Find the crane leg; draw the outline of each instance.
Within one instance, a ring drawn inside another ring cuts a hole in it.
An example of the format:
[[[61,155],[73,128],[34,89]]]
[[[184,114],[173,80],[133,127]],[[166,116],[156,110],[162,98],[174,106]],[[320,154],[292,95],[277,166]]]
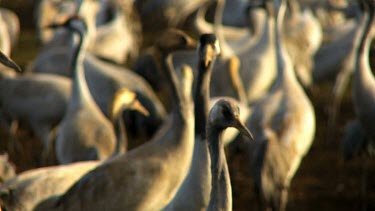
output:
[[[286,210],[287,201],[288,197],[288,190],[287,188],[283,188],[280,193],[280,201],[279,210],[282,211]]]
[[[16,120],[12,120],[10,126],[9,131],[10,137],[8,141],[8,148],[9,152],[16,154],[20,153],[22,151],[22,147],[17,137],[18,137],[17,133],[19,128],[19,122]]]
[[[360,190],[360,210],[362,211],[366,211],[367,209],[367,159],[366,155],[361,155],[361,173]]]

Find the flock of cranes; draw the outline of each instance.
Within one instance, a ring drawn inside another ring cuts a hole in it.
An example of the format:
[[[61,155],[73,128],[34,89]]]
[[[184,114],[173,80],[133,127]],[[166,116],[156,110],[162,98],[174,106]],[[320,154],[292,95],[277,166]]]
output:
[[[18,123],[31,131],[44,147],[39,157],[44,166],[17,174],[9,163],[7,155],[0,155],[0,210],[232,210],[232,188],[225,147],[229,145],[244,153],[254,188],[258,210],[283,210],[287,208],[288,194],[294,176],[312,144],[316,133],[316,115],[308,94],[314,83],[329,80],[334,81],[330,122],[332,126],[339,113],[339,105],[352,74],[353,79],[351,92],[357,120],[347,129],[342,144],[344,158],[360,153],[365,162],[368,154],[374,155],[374,133],[372,121],[375,107],[375,79],[371,72],[369,57],[375,19],[375,2],[371,0],[359,0],[345,7],[322,1],[314,2],[303,0],[168,0],[86,0],[64,1],[40,0],[35,3],[36,29],[41,48],[26,73],[9,57],[20,33],[20,25],[16,15],[10,10],[0,8],[0,81],[0,119],[7,123],[10,135],[15,135]],[[326,22],[329,16],[339,14],[345,21]],[[365,176],[360,190],[365,194]],[[142,42],[142,35],[148,35],[148,42]]]

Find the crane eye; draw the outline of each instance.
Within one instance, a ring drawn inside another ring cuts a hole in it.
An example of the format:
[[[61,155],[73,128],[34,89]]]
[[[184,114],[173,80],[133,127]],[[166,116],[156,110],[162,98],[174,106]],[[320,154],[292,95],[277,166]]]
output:
[[[224,107],[222,111],[223,116],[227,119],[230,120],[228,119],[232,119],[233,115],[229,108],[228,107]]]

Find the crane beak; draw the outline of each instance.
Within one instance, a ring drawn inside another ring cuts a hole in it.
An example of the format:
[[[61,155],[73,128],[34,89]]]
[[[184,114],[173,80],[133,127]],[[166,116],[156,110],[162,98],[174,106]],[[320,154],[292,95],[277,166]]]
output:
[[[200,60],[204,63],[205,67],[208,67],[213,61],[215,56],[216,57],[219,53],[220,55],[220,48],[218,48],[215,44],[214,48],[212,45],[208,45],[204,46],[201,46],[204,48],[200,49]]]
[[[216,57],[217,56],[221,54],[221,48],[218,40],[216,40],[214,44],[203,44],[203,46],[200,42],[198,46],[198,51],[200,63],[204,63],[205,67],[207,68],[213,61]]]
[[[114,96],[108,108],[109,108],[109,112],[111,120],[114,120],[119,117],[124,108],[131,110],[134,110],[139,112],[146,116],[149,116],[149,113],[136,97],[136,93],[128,89],[124,88],[124,89],[119,90]]]
[[[216,40],[214,44],[214,48],[217,55],[221,55],[221,47],[219,41],[220,40]]]
[[[139,112],[145,116],[149,116],[150,114],[148,110],[141,104],[141,102],[136,99],[135,99],[131,107],[134,110]]]
[[[0,62],[6,66],[15,70],[19,72],[22,72],[22,69],[11,59],[2,52],[0,50]]]
[[[239,130],[241,134],[248,137],[253,141],[255,140],[252,134],[248,129],[241,121],[238,116],[236,119],[236,121],[234,127]]]
[[[212,63],[214,50],[211,45],[209,45],[205,46],[202,50],[201,59],[204,63],[205,67],[207,67]]]

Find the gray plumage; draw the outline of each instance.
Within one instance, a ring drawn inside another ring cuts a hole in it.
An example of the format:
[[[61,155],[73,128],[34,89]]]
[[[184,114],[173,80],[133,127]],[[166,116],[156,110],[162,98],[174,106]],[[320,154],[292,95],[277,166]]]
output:
[[[213,33],[214,31],[214,24],[206,20],[206,14],[209,6],[216,2],[206,2],[206,3],[197,9],[194,13],[190,19],[193,19],[187,23],[186,23],[188,28],[196,34]],[[230,25],[223,25],[222,28],[223,33],[226,38],[230,40],[238,40],[247,36],[252,36],[249,32],[248,28],[244,27],[238,28],[240,27],[234,27]],[[220,8],[216,8],[215,10],[219,9]],[[244,12],[244,17],[246,17]]]
[[[276,76],[276,68],[273,31],[274,20],[266,15],[269,12],[267,8],[258,8],[254,10],[254,14],[259,18],[255,19],[259,22],[257,28],[256,34],[246,43],[247,47],[242,50],[242,52],[236,52],[237,55],[241,62],[241,65],[239,73],[244,85],[249,103],[255,102],[261,98],[268,91]],[[232,96],[236,92],[230,93],[231,89],[227,89],[228,86],[222,85],[223,81],[221,80],[224,74],[213,74],[212,81],[214,82],[211,87],[212,96]]]
[[[164,127],[156,134],[152,140],[122,156],[119,156],[104,163],[84,176],[57,201],[56,205],[56,209],[61,210],[92,209],[125,210],[158,210],[164,207],[173,197],[188,171],[193,154],[194,128],[193,106],[190,98],[191,90],[185,89],[181,90],[172,66],[170,53],[171,49],[181,49],[188,48],[192,44],[189,38],[180,32],[168,32],[165,36],[161,37],[158,46],[161,56],[164,60],[160,61],[160,65],[164,67],[170,83],[173,95],[172,97],[176,100],[175,106],[171,114]],[[191,72],[183,77],[186,81],[181,84],[187,85],[192,82]]]
[[[0,188],[0,203],[2,207],[8,210],[26,210],[43,209],[43,207],[48,206],[53,199],[65,193],[65,191],[85,174],[101,163],[98,161],[87,161],[85,162],[79,162],[72,164],[35,169],[24,172],[17,176],[13,179],[8,181],[2,186]],[[114,123],[122,119],[120,114],[125,110],[134,109],[147,115],[147,111],[142,106],[137,99],[135,93],[128,90],[120,90],[115,96],[109,109]],[[113,156],[117,156],[125,152],[126,148],[126,140],[118,140],[117,146]],[[122,127],[119,126],[119,134],[121,134]],[[0,164],[1,162],[3,157],[0,157]],[[0,173],[1,169],[2,165],[0,165]],[[121,138],[119,135],[117,138]]]
[[[176,27],[180,24],[191,14],[198,8],[209,0],[192,0],[188,1],[184,0],[156,0],[152,1],[142,0],[135,0],[134,4],[138,12],[141,19],[142,25],[145,32],[149,32],[162,31],[170,27]]]
[[[135,125],[134,127],[139,129],[134,131],[134,136],[137,137],[141,134],[147,134],[146,137],[150,138],[161,124],[166,115],[166,112],[162,104],[148,83],[141,77],[127,68],[107,62],[101,60],[87,52],[84,59],[84,66],[85,78],[89,87],[91,94],[103,113],[108,117],[107,107],[112,98],[117,91],[123,88],[128,88],[136,92],[141,102],[151,114],[146,117],[136,114],[134,119],[132,119]],[[41,51],[35,59],[31,68],[33,72],[45,72],[69,76],[73,75],[70,66],[72,60],[74,47],[69,45],[72,40],[72,32],[65,29],[63,38],[65,39],[64,44],[60,44],[56,41],[58,46],[48,47],[43,47]],[[93,24],[90,23],[88,31],[94,31]],[[116,53],[108,49],[106,52]]]
[[[116,143],[116,147],[113,155],[116,156],[125,152],[128,150],[128,136],[126,130],[126,126],[122,117],[122,113],[125,111],[136,111],[146,116],[150,114],[143,106],[137,98],[137,94],[128,89],[120,89],[114,96],[110,104],[109,109],[110,119],[114,127],[116,135],[117,142]]]
[[[200,38],[199,46],[197,50],[198,54],[197,59],[198,60],[197,65],[198,73],[194,90],[194,99],[195,133],[194,149],[192,162],[187,175],[173,199],[163,210],[206,210],[209,202],[211,190],[211,171],[210,169],[211,163],[208,146],[206,131],[206,126],[208,118],[209,106],[209,97],[210,99],[209,91],[210,79],[217,55],[220,53],[220,47],[216,38],[213,34],[202,34]]]
[[[97,161],[86,161],[84,162],[79,162],[71,164],[39,168],[26,171],[7,181],[0,188],[0,207],[5,210],[20,211],[34,210],[43,202],[60,195],[64,193],[78,180],[85,174],[97,166],[101,162]]]
[[[11,118],[27,125],[31,130],[42,142],[45,150],[49,150],[48,148],[53,135],[51,131],[57,126],[64,116],[71,93],[71,81],[67,78],[50,74],[31,74],[17,75],[13,77],[6,77],[3,69],[1,70],[0,89],[0,105],[3,113]]]
[[[248,143],[248,151],[251,161],[252,172],[255,189],[261,207],[276,210],[284,210],[286,206],[288,190],[292,179],[297,170],[302,159],[308,151],[312,143],[315,132],[315,116],[313,107],[296,78],[294,70],[281,36],[280,37],[285,9],[285,0],[276,0],[272,2],[276,12],[276,18],[275,35],[278,74],[275,83],[268,94],[256,105],[250,118],[246,124],[254,135],[256,143]]]
[[[142,39],[140,22],[135,12],[132,1],[93,1],[89,0],[65,1],[60,1],[54,2],[50,0],[39,0],[35,14],[38,36],[45,49],[46,48],[63,46],[66,41],[66,31],[59,29],[58,30],[46,29],[46,26],[57,20],[73,14],[77,13],[84,17],[92,25],[92,30],[90,33],[90,41],[88,51],[97,56],[116,63],[124,63],[136,57],[138,53]]]
[[[84,21],[80,19],[72,18],[67,21],[65,25],[75,32],[79,36],[77,49],[73,57],[74,57],[72,67],[74,73],[72,93],[65,116],[60,124],[60,129],[57,136],[56,145],[56,156],[59,163],[67,164],[68,163],[87,160],[103,160],[109,157],[114,151],[116,143],[116,139],[113,127],[109,120],[103,114],[93,99],[88,88],[84,77],[83,60],[87,45],[86,34],[87,27]]]
[[[359,24],[358,18],[353,20],[346,22],[338,26],[336,30],[339,31],[333,37],[329,38],[323,38],[323,42],[321,46],[316,53],[314,57],[314,61],[313,78],[315,82],[320,82],[334,78],[339,74],[348,74],[345,72],[349,71],[349,76],[352,69],[346,67],[351,65],[352,59],[355,43],[355,35]],[[326,31],[324,34],[328,34]]]
[[[353,78],[352,94],[355,111],[357,117],[361,123],[369,137],[373,140],[375,140],[375,132],[373,129],[373,122],[372,120],[375,114],[374,106],[375,104],[375,81],[371,69],[369,62],[369,52],[370,46],[372,39],[371,32],[375,17],[374,12],[374,5],[372,1],[364,1],[365,11],[362,18],[361,29],[362,27],[359,47],[356,54],[355,67]]]
[[[285,17],[283,33],[285,39],[284,40],[295,69],[297,78],[304,87],[307,88],[311,87],[313,82],[313,78],[312,73],[314,65],[314,56],[320,47],[323,39],[323,31],[321,26],[319,22],[310,9],[306,8],[302,9],[300,3],[296,0],[288,0],[289,5],[289,9]]]
[[[207,122],[207,138],[209,145],[211,161],[212,187],[209,204],[207,210],[213,211],[220,210],[232,210],[232,195],[230,177],[225,155],[224,144],[221,139],[221,137],[223,130],[229,127],[234,127],[239,130],[241,134],[253,140],[253,137],[249,130],[243,124],[239,118],[239,108],[234,104],[229,101],[222,99],[217,102],[211,110]]]
[[[335,82],[333,88],[332,94],[333,96],[332,103],[330,103],[330,110],[328,122],[329,131],[329,139],[333,138],[334,131],[334,127],[337,119],[340,113],[340,108],[342,99],[347,89],[350,82],[351,77],[355,69],[355,65],[357,54],[358,49],[360,42],[363,28],[363,24],[361,24],[359,16],[358,18],[357,16],[356,25],[352,26],[350,31],[347,32],[343,37],[339,37],[340,39],[332,41],[332,42],[325,46],[331,45],[332,47],[339,44],[341,46],[336,46],[336,47],[331,49],[331,56],[325,55],[329,58],[331,58],[336,66],[333,68],[338,68]],[[342,60],[340,63],[336,60],[339,55],[345,56],[341,58]],[[337,47],[342,47],[342,50],[338,51]],[[360,16],[361,12],[356,15]],[[329,52],[324,51],[325,53]]]
[[[19,75],[9,72],[9,69],[1,69],[0,74],[0,105],[3,113],[8,116],[13,120],[18,120],[28,125],[37,137],[42,141],[45,148],[45,154],[49,149],[49,145],[53,134],[51,132],[58,124],[61,120],[66,110],[67,103],[69,99],[71,90],[71,84],[70,80],[64,77],[47,74],[29,74]]]

